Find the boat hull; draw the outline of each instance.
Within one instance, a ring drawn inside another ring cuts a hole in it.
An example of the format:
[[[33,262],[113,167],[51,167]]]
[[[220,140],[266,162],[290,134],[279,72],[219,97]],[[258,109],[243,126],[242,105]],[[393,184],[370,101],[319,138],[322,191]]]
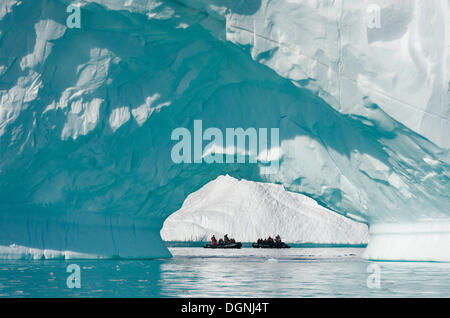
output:
[[[204,248],[210,248],[217,249],[215,248],[228,249],[238,249],[242,247],[242,243],[241,242],[237,242],[235,243],[218,245],[206,244],[205,243]]]
[[[278,244],[268,244],[254,243],[252,244],[253,248],[286,248],[290,248],[290,246],[284,243]]]

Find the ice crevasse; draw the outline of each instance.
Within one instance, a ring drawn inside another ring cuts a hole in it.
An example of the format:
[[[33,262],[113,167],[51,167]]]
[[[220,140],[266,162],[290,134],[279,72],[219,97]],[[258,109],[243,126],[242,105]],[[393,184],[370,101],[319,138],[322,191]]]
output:
[[[0,258],[145,258],[171,256],[159,235],[164,220],[181,206],[186,197],[220,175],[228,174],[234,178],[281,184],[287,190],[304,194],[343,216],[369,224],[371,239],[363,257],[378,260],[450,261],[450,158],[449,154],[450,4],[445,0],[340,1],[188,0],[179,1],[111,0],[80,1],[82,27],[69,29],[66,25],[68,0],[30,1],[3,0],[0,7]],[[280,128],[280,168],[275,174],[262,174],[262,164],[175,164],[171,158],[171,132],[180,126],[192,130],[196,119],[201,119],[204,127]],[[379,25],[368,28],[369,6],[377,5]]]

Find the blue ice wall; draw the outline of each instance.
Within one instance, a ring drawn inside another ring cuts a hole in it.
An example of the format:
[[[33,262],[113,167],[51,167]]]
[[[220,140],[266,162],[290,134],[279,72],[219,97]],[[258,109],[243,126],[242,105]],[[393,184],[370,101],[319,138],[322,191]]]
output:
[[[67,1],[8,1],[0,11],[0,255],[7,258],[102,257],[122,257],[141,258],[169,256],[159,236],[164,219],[179,208],[186,196],[218,176],[227,173],[235,177],[251,180],[281,183],[289,190],[309,195],[325,206],[351,218],[374,224],[406,224],[414,232],[415,224],[423,222],[447,224],[450,216],[449,153],[392,118],[383,111],[383,106],[367,102],[365,115],[344,114],[339,112],[310,90],[299,87],[270,68],[254,60],[244,47],[237,46],[225,40],[225,22],[205,12],[170,1],[152,7],[153,1],[142,2],[145,10],[136,13],[115,1],[107,7],[100,3],[82,2],[82,29],[66,28]],[[229,127],[279,128],[282,154],[279,172],[263,176],[259,164],[173,164],[170,151],[175,143],[170,137],[174,128],[185,127],[192,130],[195,119],[202,119],[204,127],[216,127],[224,131]],[[394,250],[388,257],[378,254],[379,248],[369,258],[397,258]],[[432,241],[444,246],[447,236],[439,236]]]

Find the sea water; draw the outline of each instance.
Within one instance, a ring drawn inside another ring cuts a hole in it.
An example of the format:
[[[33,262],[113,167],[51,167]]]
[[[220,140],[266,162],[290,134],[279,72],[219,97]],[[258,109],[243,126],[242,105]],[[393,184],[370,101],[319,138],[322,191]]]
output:
[[[176,247],[170,249],[174,257],[170,259],[138,260],[0,260],[0,297],[450,297],[450,263],[400,262],[372,262],[361,259],[363,248],[295,248],[278,250],[243,248],[239,250],[214,250],[195,247]],[[79,276],[80,288],[71,288],[67,281],[71,273],[66,270],[71,264],[75,264],[80,268]]]

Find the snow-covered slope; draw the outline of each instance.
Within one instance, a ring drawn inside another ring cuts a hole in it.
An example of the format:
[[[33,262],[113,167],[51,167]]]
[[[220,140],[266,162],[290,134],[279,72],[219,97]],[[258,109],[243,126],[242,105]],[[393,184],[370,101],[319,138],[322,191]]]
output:
[[[335,212],[370,223],[371,237],[365,258],[395,260],[450,260],[450,201],[448,71],[449,1],[370,1],[381,6],[381,29],[367,28],[367,3],[363,1],[300,0],[296,1],[233,0],[189,1],[123,0],[81,0],[81,29],[71,29],[66,26],[68,0],[26,1],[7,0],[0,4],[0,257],[50,257],[80,255],[91,257],[161,257],[170,255],[159,236],[165,218],[180,208],[186,197],[220,175],[228,174],[239,179],[282,184],[286,190],[305,194]],[[171,159],[171,132],[182,126],[192,131],[196,119],[202,119],[204,128],[279,128],[280,146],[280,169],[270,176],[262,173],[263,164],[176,164]]]
[[[314,200],[301,194],[288,192],[280,185],[253,182],[244,180],[238,180],[229,176],[220,176],[215,180],[210,182],[199,190],[188,196],[181,209],[169,216],[164,223],[161,233],[162,238],[167,241],[208,241],[214,233],[217,237],[227,234],[239,241],[250,242],[260,238],[280,234],[284,241],[300,243],[357,244],[367,243],[368,237],[368,230],[366,225],[349,219],[318,205]]]

